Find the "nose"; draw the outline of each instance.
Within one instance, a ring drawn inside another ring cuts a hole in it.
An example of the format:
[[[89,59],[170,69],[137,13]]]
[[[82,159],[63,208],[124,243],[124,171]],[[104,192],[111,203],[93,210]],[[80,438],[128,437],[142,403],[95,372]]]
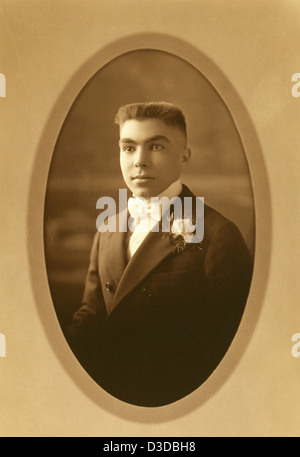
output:
[[[141,168],[142,167],[147,167],[149,158],[148,159],[146,148],[142,146],[139,146],[136,150],[135,156],[134,159],[134,166],[137,167]]]

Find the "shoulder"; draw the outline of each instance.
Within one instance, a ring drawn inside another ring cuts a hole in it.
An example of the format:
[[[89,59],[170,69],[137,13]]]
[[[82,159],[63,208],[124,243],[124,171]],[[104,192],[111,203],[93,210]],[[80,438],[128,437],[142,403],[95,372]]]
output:
[[[218,211],[208,205],[204,204],[204,223],[205,237],[208,242],[217,235],[221,236],[222,235],[230,236],[234,237],[238,236],[242,236],[236,224],[227,218]]]
[[[204,202],[203,208],[204,218],[204,235],[203,244],[207,247],[212,243],[221,243],[225,245],[237,244],[246,246],[241,233],[239,229],[235,223],[226,217],[218,211]],[[191,197],[194,199],[198,198],[196,196],[187,186],[183,185],[182,197]]]
[[[206,232],[206,236],[211,236],[215,230],[220,229],[224,227],[231,228],[233,231],[238,230],[236,225],[217,210],[206,204],[204,199],[203,209],[204,207],[204,219]],[[195,201],[198,197],[185,185],[183,185],[183,189],[181,194],[181,198],[185,199],[188,197],[192,198]],[[194,206],[193,209],[194,211]]]
[[[100,238],[106,239],[106,237],[109,237],[117,232],[122,232],[127,231],[128,221],[128,214],[127,207],[118,212],[114,212],[111,214],[107,214],[104,212],[99,215],[96,224],[97,232],[95,236],[95,242],[97,239],[99,243]]]

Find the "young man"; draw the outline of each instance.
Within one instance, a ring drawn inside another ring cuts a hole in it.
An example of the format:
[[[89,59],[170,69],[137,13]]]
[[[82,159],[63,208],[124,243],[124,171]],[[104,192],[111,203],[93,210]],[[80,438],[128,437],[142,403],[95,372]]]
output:
[[[196,223],[196,197],[180,180],[182,171],[189,161],[191,152],[187,146],[186,124],[183,114],[176,106],[164,102],[131,104],[120,108],[115,119],[120,128],[120,163],[125,182],[133,195],[128,202],[125,221],[132,221],[132,230],[97,232],[94,239],[82,305],[73,317],[67,337],[72,349],[83,366],[99,385],[120,400],[140,406],[163,406],[188,395],[205,381],[223,358],[236,332],[246,304],[252,273],[252,260],[240,232],[234,224],[210,207],[204,205],[204,237],[201,242],[187,243],[184,231],[173,231],[175,207],[166,208],[162,211],[152,211],[155,203],[150,206],[152,197],[179,198],[185,208],[186,196],[194,203],[189,225]],[[169,232],[162,229],[162,217],[167,208],[171,218]],[[124,215],[118,214],[117,228]]]

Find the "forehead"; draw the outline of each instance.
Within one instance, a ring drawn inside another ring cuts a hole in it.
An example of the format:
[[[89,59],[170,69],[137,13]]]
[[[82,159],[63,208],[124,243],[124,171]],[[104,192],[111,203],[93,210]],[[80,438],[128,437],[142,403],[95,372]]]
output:
[[[178,127],[166,124],[165,122],[160,119],[145,119],[139,120],[135,119],[131,119],[124,122],[120,127],[120,140],[127,139],[131,139],[135,141],[144,141],[150,138],[159,137],[166,137],[170,141],[176,141],[184,139],[184,134]]]

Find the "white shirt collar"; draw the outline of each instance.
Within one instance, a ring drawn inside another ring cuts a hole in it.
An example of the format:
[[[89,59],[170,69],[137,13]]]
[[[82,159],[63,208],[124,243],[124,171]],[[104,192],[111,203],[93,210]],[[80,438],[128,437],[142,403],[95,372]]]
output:
[[[153,197],[147,201],[143,198],[132,196],[128,201],[128,207],[130,214],[135,218],[135,224],[139,225],[142,219],[146,220],[150,217],[154,223],[157,221],[161,220],[163,214],[168,210],[171,200],[178,196],[182,191],[182,184],[180,179],[173,183],[166,189],[161,193],[155,197]],[[163,200],[159,202],[160,198]],[[165,197],[167,201],[164,200]]]

